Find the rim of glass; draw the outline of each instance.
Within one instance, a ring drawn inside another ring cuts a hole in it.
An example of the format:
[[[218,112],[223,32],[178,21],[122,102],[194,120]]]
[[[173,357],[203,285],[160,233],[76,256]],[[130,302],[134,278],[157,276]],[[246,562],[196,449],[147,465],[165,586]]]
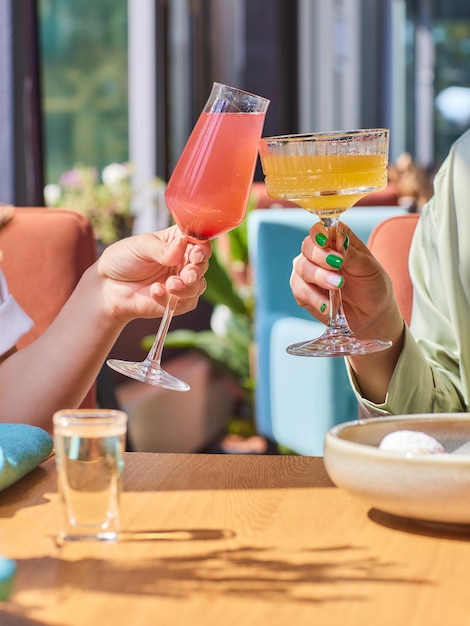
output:
[[[99,422],[104,423],[116,423],[127,422],[128,418],[127,414],[123,411],[118,409],[65,409],[54,412],[53,419],[53,425],[63,425],[70,422],[79,423],[84,423],[88,425]]]
[[[364,129],[329,131],[319,131],[308,133],[288,134],[273,136],[263,137],[259,140],[264,143],[273,142],[300,142],[315,139],[332,139],[345,138],[343,139],[353,138],[358,136],[371,137],[383,135],[384,136],[389,134],[390,130],[387,128],[366,128]]]
[[[213,88],[216,86],[225,88],[233,92],[237,92],[241,94],[245,94],[246,95],[259,100],[270,103],[269,99],[263,96],[261,96],[252,92],[220,82],[214,81],[213,84]]]

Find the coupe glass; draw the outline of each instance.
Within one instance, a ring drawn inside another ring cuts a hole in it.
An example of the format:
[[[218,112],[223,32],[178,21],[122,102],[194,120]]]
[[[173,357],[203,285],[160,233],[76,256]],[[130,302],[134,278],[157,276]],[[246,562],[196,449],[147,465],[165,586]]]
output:
[[[294,202],[319,217],[328,233],[330,245],[335,245],[337,227],[339,216],[366,195],[384,188],[387,182],[389,130],[385,129],[360,129],[362,130],[323,132],[262,138],[260,145],[260,155],[268,194],[275,198],[283,198]],[[330,290],[329,295],[329,319],[327,328],[320,338],[291,345],[287,349],[288,353],[301,356],[340,356],[365,354],[386,349],[392,345],[390,341],[356,337],[349,327],[343,310],[341,290]]]
[[[258,154],[258,148],[269,100],[242,90],[215,82],[208,100],[191,134],[168,183],[165,193],[166,203],[176,223],[189,240],[195,243],[210,240],[237,227],[245,217]],[[177,303],[177,296],[170,295],[155,341],[145,360],[141,362],[131,362],[113,359],[106,361],[111,368],[134,379],[173,390],[188,391],[189,385],[166,372],[161,365],[163,346]]]

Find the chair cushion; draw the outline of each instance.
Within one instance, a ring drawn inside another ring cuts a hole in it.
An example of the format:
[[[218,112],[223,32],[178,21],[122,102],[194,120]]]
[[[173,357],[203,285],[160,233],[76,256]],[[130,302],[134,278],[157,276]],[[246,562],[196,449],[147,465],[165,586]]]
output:
[[[18,347],[24,347],[37,338],[53,320],[74,289],[84,270],[96,260],[96,245],[91,226],[84,216],[72,211],[46,208],[17,208],[12,219],[0,233],[0,249],[2,253],[2,269],[6,277],[10,291],[18,303],[33,320],[35,324],[34,328],[19,341]]]
[[[412,307],[413,291],[408,266],[409,250],[419,216],[418,212],[389,218],[380,223],[372,230],[368,242],[368,247],[374,255],[385,268],[391,279],[396,299],[404,318],[408,325],[410,324]]]
[[[74,211],[48,208],[21,207],[15,209],[13,217],[0,231],[0,250],[2,257],[2,270],[8,283],[9,290],[19,304],[34,322],[34,327],[19,340],[18,348],[23,348],[39,337],[55,318],[74,289],[84,271],[97,259],[96,243],[90,223],[84,216]],[[81,405],[87,407],[94,406],[96,399],[95,384]]]
[[[357,401],[349,383],[345,365],[343,358],[306,358],[289,355],[285,350],[288,345],[320,336],[325,330],[324,325],[314,320],[309,321],[293,317],[285,317],[276,321],[272,327],[270,346],[270,401],[273,437],[278,442],[299,454],[322,456],[325,436],[328,430],[337,423],[356,419],[358,410]]]

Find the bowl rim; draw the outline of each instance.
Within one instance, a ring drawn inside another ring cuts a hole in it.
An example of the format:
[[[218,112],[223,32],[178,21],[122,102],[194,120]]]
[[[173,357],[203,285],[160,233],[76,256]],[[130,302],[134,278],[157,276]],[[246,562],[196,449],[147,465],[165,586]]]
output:
[[[470,422],[470,412],[467,413],[426,413],[410,414],[393,416],[389,415],[378,417],[364,418],[340,423],[328,430],[325,437],[325,445],[324,456],[327,457],[330,451],[329,446],[351,453],[355,453],[373,459],[393,461],[400,463],[406,462],[424,465],[434,464],[470,466],[470,454],[453,454],[449,453],[439,454],[420,454],[404,451],[382,450],[373,445],[348,440],[341,437],[341,433],[351,428],[359,428],[379,423],[392,423],[405,424],[412,421],[423,422]]]

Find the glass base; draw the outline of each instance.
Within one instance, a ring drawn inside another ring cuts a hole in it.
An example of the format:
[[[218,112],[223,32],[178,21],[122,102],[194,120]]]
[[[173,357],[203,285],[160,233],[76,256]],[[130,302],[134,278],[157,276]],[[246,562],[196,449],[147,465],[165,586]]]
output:
[[[356,337],[352,332],[348,330],[344,333],[329,329],[320,337],[313,340],[301,342],[288,346],[286,350],[289,354],[296,356],[315,357],[326,357],[339,356],[362,355],[368,354],[391,348],[392,342],[379,340],[360,338]]]
[[[83,533],[71,531],[72,532],[61,532],[57,538],[57,544],[61,545],[72,542],[89,541],[117,542],[119,538],[119,533],[116,531],[102,531],[95,533],[89,532],[87,533],[83,532]]]
[[[115,359],[111,359],[107,361],[107,365],[114,370],[138,381],[176,391],[187,391],[191,388],[186,382],[182,381],[165,371],[158,365],[150,361],[136,362],[131,362]]]

